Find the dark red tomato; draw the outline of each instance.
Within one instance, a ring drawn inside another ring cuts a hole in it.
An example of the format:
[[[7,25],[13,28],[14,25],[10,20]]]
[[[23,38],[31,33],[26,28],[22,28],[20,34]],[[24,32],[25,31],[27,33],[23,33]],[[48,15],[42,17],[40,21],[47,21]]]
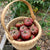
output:
[[[25,39],[29,39],[31,37],[31,33],[30,30],[26,29],[28,30],[25,30],[22,32],[21,33],[22,38]]]
[[[31,18],[30,19],[33,23],[33,19]]]
[[[24,23],[27,27],[28,26],[32,25],[32,20],[31,22],[30,18],[26,18],[24,21]]]
[[[22,41],[22,39],[17,39],[17,41]]]
[[[11,31],[10,32],[10,33],[15,41],[16,38],[17,40],[19,36],[20,38],[20,32],[17,30],[13,30]]]
[[[25,24],[22,22],[18,22],[17,24],[16,22],[16,27],[19,27]]]
[[[38,28],[34,25],[33,24],[30,28],[30,31],[33,32],[31,33],[36,35],[38,32]]]
[[[33,35],[31,35],[31,39],[34,39],[36,37]]]
[[[20,32],[25,31],[23,30],[29,29],[24,25],[20,27]]]

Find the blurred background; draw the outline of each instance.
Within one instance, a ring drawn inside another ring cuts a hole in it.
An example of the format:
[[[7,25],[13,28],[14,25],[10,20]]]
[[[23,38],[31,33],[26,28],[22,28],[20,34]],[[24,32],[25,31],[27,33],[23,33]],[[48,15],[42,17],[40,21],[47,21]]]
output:
[[[37,50],[50,50],[50,0],[27,0],[31,5],[34,13],[38,22],[39,22],[43,30],[42,35],[42,36],[38,42],[36,46]],[[8,22],[13,19],[20,16],[24,16],[31,17],[30,12],[27,6],[27,5],[22,2],[16,2],[12,4],[7,11],[5,19],[5,24],[6,26]],[[3,10],[7,4],[13,1],[14,0],[0,0],[0,43],[4,34],[4,30],[1,24],[1,15]],[[33,50],[33,49],[32,48],[32,50]]]

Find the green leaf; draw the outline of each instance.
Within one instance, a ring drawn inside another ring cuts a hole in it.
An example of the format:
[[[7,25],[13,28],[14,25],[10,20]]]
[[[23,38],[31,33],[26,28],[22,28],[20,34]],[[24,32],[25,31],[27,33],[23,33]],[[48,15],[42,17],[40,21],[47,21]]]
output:
[[[44,21],[41,26],[44,27],[46,26],[46,23]]]
[[[48,21],[50,21],[50,15],[48,15],[46,19]]]
[[[50,36],[50,32],[46,33],[46,34]]]
[[[17,30],[17,28],[15,27],[11,27],[10,30],[14,30],[13,29]]]
[[[38,16],[45,16],[45,13],[39,13]]]
[[[18,7],[21,7],[21,3],[19,1]]]
[[[28,15],[30,12],[28,9],[27,11]]]
[[[37,50],[40,50],[40,47],[38,46],[36,46]]]
[[[50,27],[50,21],[48,21],[47,24],[48,27]]]
[[[46,26],[46,22],[42,20],[40,21],[39,22],[42,28]]]
[[[32,38],[34,36],[31,36],[31,40]]]
[[[36,2],[39,3],[39,1]]]
[[[0,3],[0,7],[2,5],[1,1]]]
[[[47,29],[50,30],[50,28]]]
[[[42,4],[44,2],[42,1],[39,3]]]
[[[33,2],[36,3],[36,1]]]

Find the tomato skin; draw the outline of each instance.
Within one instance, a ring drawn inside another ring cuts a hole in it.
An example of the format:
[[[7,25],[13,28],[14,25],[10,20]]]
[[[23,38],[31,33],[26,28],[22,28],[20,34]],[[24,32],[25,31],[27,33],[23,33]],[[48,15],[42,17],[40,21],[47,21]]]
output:
[[[30,27],[30,31],[33,32],[31,33],[35,35],[38,34],[38,28],[34,25],[33,25]]]
[[[22,38],[25,39],[29,39],[31,37],[31,33],[30,30],[26,29],[28,30],[25,30],[22,32],[21,33]]]
[[[10,33],[14,40],[18,39],[20,36],[20,32],[17,30],[14,30],[10,31]]]
[[[22,41],[22,39],[17,39],[17,41]]]
[[[30,19],[33,24],[33,19],[31,17]]]
[[[22,32],[27,29],[29,29],[24,25],[20,27],[20,32]]]
[[[36,37],[33,35],[32,34],[31,39],[34,39]]]
[[[30,18],[26,18],[24,21],[24,25],[28,26],[32,25],[32,20],[31,22]]]
[[[23,24],[19,25],[21,24],[16,24],[16,27],[21,27],[23,25],[25,24]]]
[[[22,22],[18,22],[17,24],[16,22],[16,27],[20,27],[25,24]]]
[[[16,35],[13,35],[13,38],[14,40],[18,38]]]

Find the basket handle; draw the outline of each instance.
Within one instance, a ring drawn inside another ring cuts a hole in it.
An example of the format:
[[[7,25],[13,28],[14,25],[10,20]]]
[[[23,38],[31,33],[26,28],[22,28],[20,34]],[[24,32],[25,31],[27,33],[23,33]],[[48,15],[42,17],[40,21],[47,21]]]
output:
[[[6,27],[4,21],[5,16],[6,12],[10,5],[17,1],[21,1],[25,3],[28,7],[31,13],[31,17],[32,17],[34,21],[35,17],[33,11],[30,4],[25,0],[15,0],[11,2],[4,8],[4,9],[1,16],[1,22],[3,26],[3,27],[7,33],[5,34],[9,33],[8,34],[9,37],[12,41],[13,39]]]

